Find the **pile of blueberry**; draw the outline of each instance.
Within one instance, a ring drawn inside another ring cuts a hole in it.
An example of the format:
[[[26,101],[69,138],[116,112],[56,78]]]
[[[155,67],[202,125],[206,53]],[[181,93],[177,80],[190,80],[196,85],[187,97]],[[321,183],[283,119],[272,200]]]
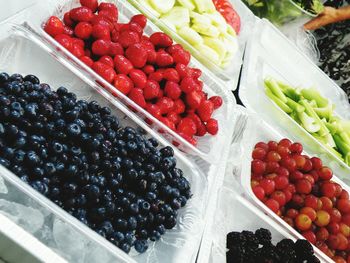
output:
[[[28,184],[127,253],[134,246],[139,253],[145,252],[148,247],[148,240],[156,241],[165,233],[166,229],[172,229],[176,224],[178,209],[186,205],[187,200],[191,197],[189,181],[183,176],[183,171],[177,168],[173,149],[169,147],[158,149],[158,142],[153,139],[146,139],[141,132],[129,127],[120,126],[118,118],[112,115],[110,108],[101,106],[95,101],[78,100],[75,94],[62,87],[53,92],[48,84],[41,83],[36,76],[15,74],[0,73],[0,164],[6,167]]]
[[[320,52],[320,68],[331,78],[336,81],[347,94],[350,101],[350,44],[349,40],[350,36],[350,21],[345,21],[323,27],[315,31],[314,34],[317,40],[317,45]],[[350,4],[350,0],[328,0],[325,5],[338,8],[344,5]]]

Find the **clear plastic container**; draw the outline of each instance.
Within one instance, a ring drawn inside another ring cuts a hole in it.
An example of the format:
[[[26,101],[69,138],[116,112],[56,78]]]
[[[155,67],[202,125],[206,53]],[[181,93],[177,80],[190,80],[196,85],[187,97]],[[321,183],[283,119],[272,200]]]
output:
[[[193,261],[197,254],[202,233],[205,208],[205,202],[207,198],[207,179],[197,166],[189,161],[182,153],[175,149],[175,155],[178,165],[183,171],[190,183],[193,195],[186,206],[179,211],[178,224],[164,235],[159,241],[150,243],[149,249],[143,254],[137,254],[134,250],[128,255],[102,237],[23,182],[16,176],[0,165],[0,213],[4,213],[9,216],[20,226],[56,252],[65,259],[71,262],[132,262],[136,261],[149,262],[159,262],[166,258],[171,259],[171,262]],[[78,98],[97,101],[102,105],[109,106],[114,114],[119,117],[121,124],[144,129],[146,136],[156,138],[162,146],[169,145],[163,138],[142,122],[121,103],[110,95],[90,78],[63,56],[42,42],[40,37],[30,32],[26,26],[12,24],[12,22],[22,18],[22,12],[14,18],[0,23],[0,71],[25,74],[36,74],[42,82],[49,83],[52,88],[56,89],[60,86],[65,86],[71,91],[77,94]]]
[[[241,20],[241,30],[238,36],[238,40],[239,48],[229,67],[223,69],[209,60],[209,59],[204,56],[187,41],[183,38],[168,25],[158,19],[148,7],[142,4],[142,1],[134,0],[127,0],[131,3],[157,25],[163,30],[169,34],[179,43],[183,44],[186,49],[190,51],[193,56],[209,69],[220,79],[225,83],[225,88],[235,90],[237,87],[240,71],[242,63],[245,46],[250,33],[253,28],[256,21],[256,18],[250,10],[239,0],[229,0],[239,15]]]
[[[219,127],[218,135],[214,136],[208,134],[203,137],[198,137],[198,143],[196,147],[191,144],[139,106],[130,99],[120,92],[112,85],[107,82],[90,68],[64,48],[59,44],[44,31],[42,27],[50,15],[55,15],[62,18],[65,12],[75,7],[80,5],[78,0],[63,1],[55,0],[49,1],[40,1],[34,6],[26,10],[25,21],[42,37],[42,41],[46,42],[53,46],[65,55],[67,59],[73,61],[76,69],[82,70],[86,74],[105,87],[106,90],[111,91],[118,96],[118,100],[128,107],[136,110],[139,117],[144,123],[146,118],[150,120],[154,123],[150,127],[155,130],[163,130],[162,136],[170,142],[176,141],[180,144],[178,148],[187,153],[199,156],[210,163],[220,162],[220,153],[225,146],[225,140],[232,135],[233,127],[232,119],[235,114],[234,109],[236,103],[232,94],[226,89],[222,85],[211,73],[200,65],[196,60],[191,60],[190,67],[200,68],[203,72],[201,79],[204,83],[204,90],[209,96],[220,95],[223,100],[223,105],[213,113],[213,118],[218,119]],[[104,2],[113,2],[117,5],[119,12],[118,20],[121,22],[129,21],[131,17],[139,12],[126,1],[119,1],[117,2],[109,0]],[[149,20],[144,32],[148,35],[161,30]]]
[[[347,96],[342,89],[323,72],[308,58],[302,53],[270,23],[266,20],[261,20],[252,35],[252,40],[247,44],[246,58],[243,67],[239,94],[243,104],[280,132],[287,135],[294,140],[301,141],[308,152],[312,154],[317,154],[321,156],[344,182],[350,185],[350,168],[340,159],[312,136],[307,131],[284,112],[265,94],[264,81],[265,77],[272,77],[296,87],[316,87],[323,96],[336,106],[335,113],[343,119],[350,119],[350,107]]]

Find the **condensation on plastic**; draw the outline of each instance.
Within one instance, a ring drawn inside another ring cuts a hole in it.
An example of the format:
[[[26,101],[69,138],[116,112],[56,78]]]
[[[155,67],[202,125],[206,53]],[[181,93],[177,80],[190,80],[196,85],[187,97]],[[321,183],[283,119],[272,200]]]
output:
[[[237,53],[233,59],[229,67],[225,69],[220,68],[220,67],[212,62],[204,56],[187,41],[165,23],[161,21],[151,12],[147,6],[142,5],[142,3],[137,0],[127,0],[132,4],[139,10],[143,13],[157,25],[163,30],[172,36],[177,42],[182,44],[190,51],[192,55],[206,67],[214,73],[219,79],[225,83],[225,89],[236,90],[242,63],[244,51],[247,40],[251,31],[254,27],[257,18],[254,15],[246,6],[242,1],[238,0],[230,0],[230,2],[239,15],[241,19],[241,30],[238,36],[239,49]]]
[[[308,152],[314,155],[319,155],[334,171],[344,182],[350,185],[350,167],[347,165],[318,141],[271,100],[266,96],[264,86],[264,79],[267,77],[272,77],[296,87],[308,88],[313,87],[317,88],[322,95],[335,105],[335,113],[343,119],[350,119],[350,106],[346,95],[342,89],[323,72],[307,57],[303,54],[269,22],[265,20],[261,20],[258,24],[247,46],[245,62],[243,66],[242,75],[239,94],[243,104],[280,132],[287,135],[294,140],[301,141]]]
[[[130,108],[135,110],[140,118],[144,123],[146,119],[150,120],[154,123],[148,126],[157,131],[162,131],[162,136],[170,142],[177,141],[179,144],[178,148],[184,152],[189,154],[198,156],[211,163],[215,163],[220,161],[220,154],[225,146],[225,139],[230,136],[233,125],[231,121],[236,103],[234,97],[228,90],[223,87],[221,82],[217,78],[193,58],[189,66],[201,69],[203,73],[201,79],[204,83],[203,89],[209,96],[218,95],[223,98],[223,104],[219,109],[214,112],[213,117],[218,120],[219,126],[219,131],[217,135],[213,136],[209,134],[202,137],[197,137],[198,141],[197,146],[194,146],[180,136],[174,131],[161,122],[139,106],[96,73],[47,34],[42,27],[50,15],[55,15],[62,18],[65,12],[75,7],[80,5],[78,0],[60,1],[62,0],[51,0],[47,1],[40,1],[34,6],[26,10],[26,18],[27,22],[37,33],[41,35],[43,41],[47,42],[65,55],[67,59],[75,62],[75,67],[91,77],[98,83],[102,84],[109,93],[117,94],[117,99]],[[108,0],[103,2],[112,2],[117,5],[119,12],[118,21],[125,22],[129,21],[132,16],[138,13],[137,9],[124,0],[115,2],[117,1]],[[149,20],[144,32],[148,35],[161,30]]]
[[[270,225],[277,225],[284,228],[289,235],[286,237],[297,239],[304,239],[304,237],[260,201],[254,194],[252,190],[250,181],[251,179],[251,154],[256,143],[260,141],[266,142],[271,140],[278,141],[285,137],[279,133],[270,126],[257,117],[252,115],[249,119],[241,143],[241,171],[239,179],[244,190],[243,197],[251,199],[257,208],[269,216],[273,221]],[[318,249],[318,248],[314,246],[315,253],[317,257],[325,262],[334,262]],[[335,176],[333,176],[332,180],[340,184],[346,191],[350,192],[350,188]],[[309,155],[305,150],[303,154]],[[323,162],[327,165],[329,163]]]
[[[0,198],[10,202],[14,201],[25,206],[30,203],[45,215],[44,229],[50,229],[54,220],[60,220],[65,230],[65,237],[70,240],[75,240],[84,242],[88,245],[80,251],[73,250],[69,251],[60,249],[52,240],[48,242],[41,233],[36,236],[42,242],[55,250],[59,255],[68,260],[74,256],[87,254],[82,262],[91,262],[94,250],[102,255],[103,262],[131,262],[135,261],[150,262],[163,262],[164,257],[174,262],[181,262],[194,260],[198,251],[204,223],[203,221],[208,187],[206,178],[197,165],[193,164],[178,150],[174,148],[178,166],[182,169],[186,177],[190,182],[193,195],[185,207],[179,211],[178,222],[174,229],[170,230],[157,242],[152,242],[146,253],[138,254],[133,250],[129,256],[109,242],[26,184],[4,167],[0,166],[0,174],[4,179],[8,192],[5,194],[1,194]],[[120,121],[123,126],[128,125],[137,128],[141,128],[146,132],[146,136],[155,138],[164,146],[170,144],[141,121],[121,103],[116,100],[102,88],[94,82],[93,78],[88,77],[61,54],[42,42],[38,36],[29,31],[26,26],[11,23],[22,19],[22,14],[18,14],[14,19],[5,21],[0,24],[0,70],[12,73],[31,74],[37,75],[41,81],[50,84],[54,90],[63,85],[76,94],[81,99],[98,101],[102,105],[109,106]],[[35,224],[25,214],[18,224],[31,233],[31,224]]]

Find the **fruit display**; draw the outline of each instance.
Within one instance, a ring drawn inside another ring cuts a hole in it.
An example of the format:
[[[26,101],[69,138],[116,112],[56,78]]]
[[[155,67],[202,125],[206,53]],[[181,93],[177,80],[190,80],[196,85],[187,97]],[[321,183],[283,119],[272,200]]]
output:
[[[350,257],[349,251],[350,229],[350,206],[349,193],[339,184],[332,180],[333,176],[332,170],[323,164],[320,158],[303,155],[303,146],[299,143],[293,143],[287,139],[283,139],[280,141],[258,142],[255,147],[252,153],[251,172],[251,184],[252,190],[256,197],[275,213],[291,226],[298,231],[311,243],[317,247],[328,256],[337,262],[346,262]]]
[[[262,262],[285,263],[285,262],[292,263],[306,262],[307,263],[317,263],[321,261],[314,255],[314,251],[312,245],[307,240],[299,239],[295,242],[290,239],[281,239],[275,246],[272,242],[271,232],[261,227],[254,232],[245,230],[241,232],[231,232],[227,234],[227,248],[228,250],[226,254],[227,263],[241,263]]]
[[[266,18],[275,24],[279,26],[291,21],[292,20],[297,18],[306,13],[313,15],[317,15],[323,11],[324,7],[321,0],[244,0],[245,4],[251,9],[254,14],[261,18]]]
[[[186,47],[194,48],[199,53],[201,57],[207,60],[203,62],[207,64],[209,62],[224,69],[230,66],[238,50],[238,44],[237,35],[240,29],[240,18],[228,1],[221,1],[203,0],[184,0],[180,1],[170,0],[144,0],[137,3],[137,7],[142,5],[141,9],[146,7],[145,13],[151,9],[150,13],[165,25],[187,42]]]
[[[296,88],[270,78],[266,78],[265,81],[265,90],[268,97],[275,102],[278,106],[298,123],[309,133],[329,150],[348,165],[350,165],[350,122],[342,119],[334,114],[334,107],[329,100],[322,96],[315,88],[303,89]]]
[[[115,245],[127,253],[133,248],[141,254],[147,250],[150,241],[158,241],[166,231],[175,227],[177,220],[178,210],[186,205],[187,201],[191,196],[190,183],[184,176],[183,171],[177,167],[177,161],[174,155],[174,150],[169,146],[161,148],[154,138],[147,139],[142,132],[131,127],[123,127],[116,116],[112,115],[110,107],[104,107],[95,101],[78,100],[76,94],[69,92],[65,87],[60,87],[54,92],[48,84],[40,83],[38,77],[31,75],[9,74],[2,72],[0,78],[0,164],[10,170],[22,180]]]
[[[208,97],[207,93],[203,91],[203,82],[199,79],[202,73],[200,69],[189,67],[191,56],[181,45],[173,43],[172,39],[167,34],[160,32],[154,33],[148,37],[143,33],[147,20],[145,16],[140,14],[133,16],[128,23],[118,23],[118,10],[115,4],[103,2],[99,4],[96,0],[80,1],[81,6],[72,9],[64,14],[63,21],[59,17],[51,16],[44,25],[44,30],[65,48],[91,68],[122,93],[127,96],[142,108],[194,145],[198,142],[195,136],[216,135],[218,131],[218,121],[212,117],[213,113],[222,105],[223,101],[221,97],[217,96]]]
[[[322,27],[313,32],[313,34],[317,40],[317,47],[320,53],[319,67],[345,91],[348,96],[350,102],[350,69],[349,65],[350,55],[348,51],[350,48],[350,43],[348,39],[350,35],[350,21],[344,21]],[[325,3],[326,6],[332,6],[338,8],[343,5],[350,4],[350,0],[338,1],[330,1],[330,0]]]

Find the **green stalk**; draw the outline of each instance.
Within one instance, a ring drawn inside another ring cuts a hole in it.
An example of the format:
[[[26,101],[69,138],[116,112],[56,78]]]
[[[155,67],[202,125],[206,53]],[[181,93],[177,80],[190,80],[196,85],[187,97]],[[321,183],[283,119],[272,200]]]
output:
[[[337,134],[333,136],[335,142],[337,146],[337,147],[339,150],[343,155],[344,156],[348,155],[350,152],[350,145],[349,145]]]
[[[266,80],[265,78],[265,87],[268,87],[276,97],[284,103],[287,103],[287,97],[286,97],[277,83],[276,80],[275,80],[271,78],[267,78]]]
[[[308,100],[315,100],[319,108],[320,107],[326,107],[328,104],[329,103],[327,99],[321,96],[321,95],[318,91],[318,90],[314,88],[309,88],[311,89],[305,89],[301,90],[301,92],[302,96]]]
[[[278,81],[277,82],[277,83],[281,89],[282,89],[284,94],[293,100],[297,102],[298,101],[301,99],[301,95],[299,93],[296,88],[290,86],[282,82]]]
[[[266,86],[265,90],[268,97],[272,100],[285,112],[289,114],[293,112],[291,108],[276,96],[273,94],[271,90],[267,87]]]
[[[297,112],[304,112],[305,110],[305,108],[301,105],[293,100],[287,97],[287,105],[293,110]]]

